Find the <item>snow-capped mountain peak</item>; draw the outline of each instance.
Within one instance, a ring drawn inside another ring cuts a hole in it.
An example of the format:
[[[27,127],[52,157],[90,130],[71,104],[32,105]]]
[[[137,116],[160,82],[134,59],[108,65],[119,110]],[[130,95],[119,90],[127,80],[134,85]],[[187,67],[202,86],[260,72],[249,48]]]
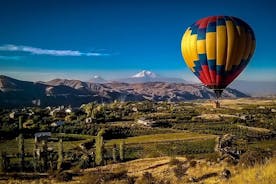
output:
[[[182,79],[178,78],[175,78],[165,77],[161,75],[159,75],[153,72],[146,70],[144,70],[128,78],[125,78],[119,79],[116,81],[127,83],[141,83],[154,82],[158,82],[175,83],[186,83],[186,81]]]
[[[154,73],[150,71],[144,70],[130,77],[133,78],[157,78],[157,75]]]
[[[92,78],[97,79],[101,79],[101,77],[97,75],[96,75]]]
[[[93,76],[93,77],[90,81],[90,82],[97,83],[106,83],[107,81],[100,76],[98,75],[97,75]]]

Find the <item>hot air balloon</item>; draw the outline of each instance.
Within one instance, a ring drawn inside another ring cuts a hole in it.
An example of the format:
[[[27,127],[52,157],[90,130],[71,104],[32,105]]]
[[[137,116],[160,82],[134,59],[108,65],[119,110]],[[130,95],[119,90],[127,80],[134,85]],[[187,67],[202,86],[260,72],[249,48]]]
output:
[[[242,72],[249,62],[255,50],[255,37],[252,28],[244,21],[238,18],[230,16],[211,16],[199,20],[186,29],[181,42],[181,49],[183,57],[187,65],[190,69],[199,79],[207,87],[214,90],[216,99],[220,97],[224,89]]]

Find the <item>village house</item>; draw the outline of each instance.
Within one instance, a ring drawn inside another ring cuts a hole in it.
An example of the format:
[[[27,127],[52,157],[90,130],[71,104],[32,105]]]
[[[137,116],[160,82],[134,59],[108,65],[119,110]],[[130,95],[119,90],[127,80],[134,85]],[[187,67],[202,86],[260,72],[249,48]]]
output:
[[[89,117],[85,119],[85,123],[87,123],[88,124],[93,122],[93,121],[92,117]]]
[[[65,112],[68,114],[72,113],[72,108],[67,108],[66,107]]]
[[[49,126],[54,127],[61,126],[65,124],[65,122],[63,121],[59,121],[51,123],[51,125]]]
[[[67,114],[66,114],[64,106],[59,106],[59,107],[54,109],[51,111],[50,111],[49,115],[59,118],[65,118]]]
[[[14,117],[18,117],[18,112],[12,112],[9,114],[9,118],[14,119],[16,118]]]
[[[137,120],[137,124],[140,124],[146,126],[152,126],[157,122],[150,120],[148,120],[144,118],[141,118]]]

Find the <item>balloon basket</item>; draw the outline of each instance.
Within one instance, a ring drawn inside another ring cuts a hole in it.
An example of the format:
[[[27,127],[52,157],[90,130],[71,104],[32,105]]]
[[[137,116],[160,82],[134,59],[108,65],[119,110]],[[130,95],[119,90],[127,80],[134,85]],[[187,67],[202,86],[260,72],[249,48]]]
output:
[[[215,100],[214,102],[213,100],[213,108],[220,108],[220,104],[219,100]]]

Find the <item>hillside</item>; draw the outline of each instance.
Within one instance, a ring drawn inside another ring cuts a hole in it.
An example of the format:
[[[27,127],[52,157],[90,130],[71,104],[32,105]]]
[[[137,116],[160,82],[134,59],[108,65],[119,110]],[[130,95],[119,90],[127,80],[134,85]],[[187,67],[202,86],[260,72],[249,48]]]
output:
[[[54,179],[40,179],[34,180],[31,182],[48,183],[58,183],[62,184],[64,183],[77,184],[75,183],[89,184],[92,180],[94,184],[101,183],[114,184],[123,184],[130,183],[135,178],[137,184],[152,183],[152,184],[163,183],[175,184],[192,183],[201,183],[210,184],[219,183],[224,184],[228,183],[233,184],[241,183],[260,184],[268,184],[276,182],[276,160],[274,159],[270,160],[266,165],[257,165],[252,168],[244,169],[237,166],[231,166],[226,163],[219,163],[209,162],[203,159],[196,160],[196,165],[193,167],[189,166],[190,162],[184,157],[176,157],[176,161],[172,161],[170,157],[158,157],[156,158],[150,158],[140,159],[123,163],[114,164],[90,169],[83,170],[80,176],[73,177],[73,180],[69,182],[59,182]],[[177,177],[175,175],[178,162],[188,167],[187,173]],[[8,181],[0,181],[0,183],[30,183],[30,180],[19,180],[11,179]],[[226,167],[232,174],[230,179],[223,178],[222,173]],[[193,180],[201,180],[198,182],[193,182]]]

